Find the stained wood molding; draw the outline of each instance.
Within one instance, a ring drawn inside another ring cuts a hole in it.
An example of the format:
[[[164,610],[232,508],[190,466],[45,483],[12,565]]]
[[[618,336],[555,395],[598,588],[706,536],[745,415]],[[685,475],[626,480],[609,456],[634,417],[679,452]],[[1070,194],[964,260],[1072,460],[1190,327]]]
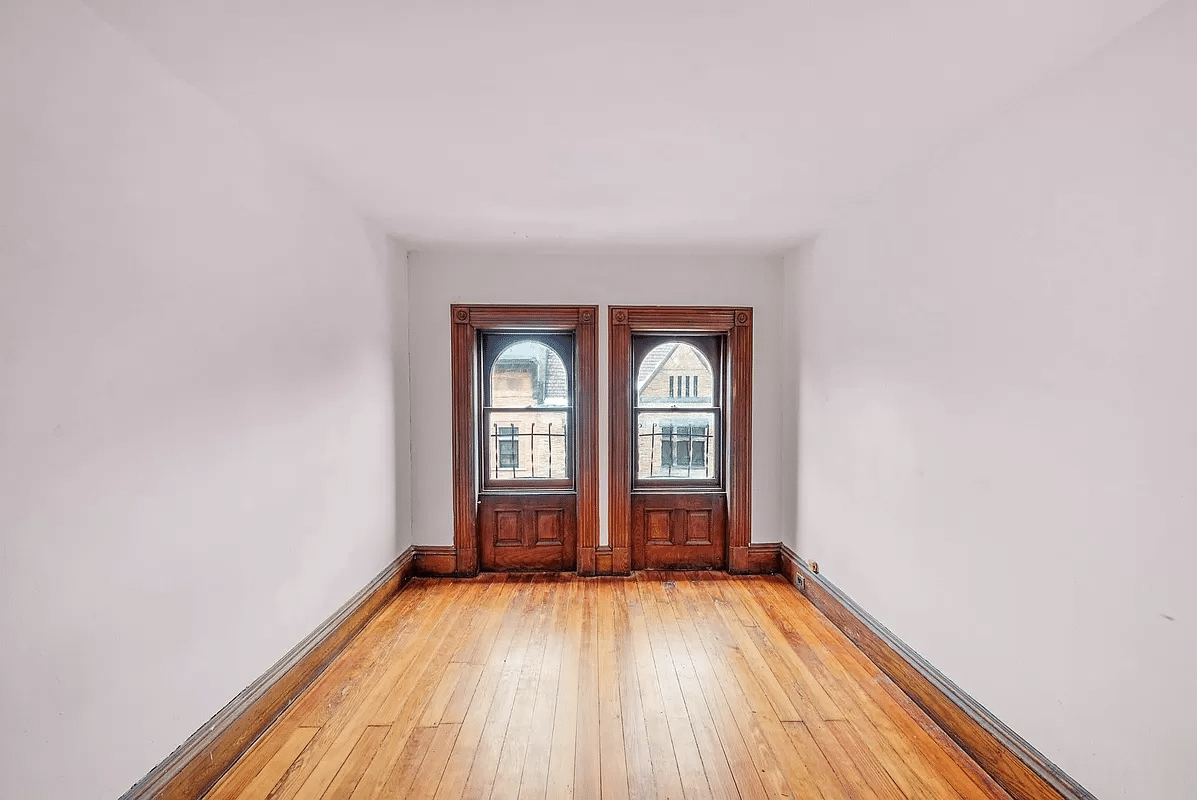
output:
[[[577,500],[577,571],[583,575],[595,575],[599,528],[598,499],[597,306],[537,306],[453,304],[449,310],[452,328],[451,363],[453,439],[454,569],[450,574],[473,577],[479,570],[477,503],[478,499],[477,455],[475,445],[478,377],[475,353],[479,331],[527,330],[574,331],[577,350],[575,403],[577,470],[575,485]],[[435,563],[431,554],[424,557],[430,574],[447,574],[437,571],[443,564],[440,552]]]
[[[631,567],[632,504],[631,499],[633,460],[630,431],[634,382],[632,378],[632,334],[650,332],[727,334],[727,358],[730,365],[727,398],[727,443],[729,467],[727,471],[727,569],[731,572],[750,572],[751,513],[752,307],[731,307],[613,306],[609,309],[609,535],[614,574],[629,574]]]
[[[601,545],[595,548],[596,570],[595,574],[600,575],[612,575],[612,569],[613,557],[610,545]]]
[[[751,543],[746,547],[733,549],[730,553],[731,562],[729,571],[750,574],[773,574],[781,571],[780,543]]]
[[[436,546],[418,545],[414,548],[414,574],[419,576],[440,577],[452,576],[458,573],[458,550],[453,546]]]
[[[376,576],[373,580],[251,685],[235,698],[183,744],[124,794],[119,800],[192,800],[203,795],[274,721],[316,678],[346,645],[401,587],[412,574],[414,550],[409,548]]]
[[[1092,795],[888,630],[824,577],[814,572],[784,543],[780,548],[781,571],[800,592],[833,623],[984,770],[1016,800],[1097,800]]]

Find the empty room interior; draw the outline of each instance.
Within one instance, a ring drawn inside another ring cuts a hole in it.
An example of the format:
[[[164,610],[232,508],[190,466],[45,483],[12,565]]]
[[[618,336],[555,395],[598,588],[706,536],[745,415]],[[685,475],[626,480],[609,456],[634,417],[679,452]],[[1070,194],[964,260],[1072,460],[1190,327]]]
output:
[[[0,0],[0,798],[7,800],[306,798],[886,798],[892,800],[1182,800],[1196,797],[1197,607],[1197,0],[875,1],[318,0]]]

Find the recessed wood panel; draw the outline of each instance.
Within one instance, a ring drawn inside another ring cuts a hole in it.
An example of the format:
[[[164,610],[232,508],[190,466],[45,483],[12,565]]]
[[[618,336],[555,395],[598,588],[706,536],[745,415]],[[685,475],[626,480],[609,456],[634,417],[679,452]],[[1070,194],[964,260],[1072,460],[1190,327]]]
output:
[[[712,545],[713,524],[711,512],[707,510],[695,511],[684,511],[685,524],[683,529],[685,535],[684,544],[691,545]]]
[[[483,495],[479,502],[480,550],[480,566],[483,571],[559,571],[576,569],[577,553],[577,496],[572,493]]]
[[[633,569],[720,569],[726,567],[726,496],[722,493],[651,493],[635,493],[631,497],[631,560]]]
[[[540,545],[561,545],[564,540],[564,513],[562,509],[555,509],[547,510],[537,509],[532,512],[535,519],[535,544]]]
[[[520,533],[520,522],[521,512],[517,510],[496,510],[494,514],[495,518],[495,545],[507,545],[522,546],[523,542]]]
[[[645,509],[644,514],[644,527],[647,540],[653,542],[671,543],[672,539],[672,525],[673,513],[672,509]]]

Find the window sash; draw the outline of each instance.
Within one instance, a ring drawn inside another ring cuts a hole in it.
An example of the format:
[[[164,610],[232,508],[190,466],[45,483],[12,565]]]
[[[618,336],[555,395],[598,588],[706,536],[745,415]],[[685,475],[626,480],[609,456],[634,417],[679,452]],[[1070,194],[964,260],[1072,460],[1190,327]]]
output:
[[[633,476],[636,486],[665,486],[679,488],[690,486],[721,486],[722,432],[722,419],[720,406],[708,406],[699,408],[663,409],[657,406],[633,409],[633,457],[635,466]],[[672,424],[660,422],[641,423],[644,415],[660,418],[674,417],[679,421]],[[709,424],[681,423],[699,414],[710,415]],[[647,462],[649,474],[643,475],[643,466]],[[646,431],[644,425],[652,425]]]
[[[482,436],[480,440],[483,475],[483,489],[569,489],[574,487],[574,415],[572,407],[492,408],[483,409],[480,422]],[[524,416],[552,416],[552,420],[532,420],[518,424],[495,418],[495,415],[517,414]]]

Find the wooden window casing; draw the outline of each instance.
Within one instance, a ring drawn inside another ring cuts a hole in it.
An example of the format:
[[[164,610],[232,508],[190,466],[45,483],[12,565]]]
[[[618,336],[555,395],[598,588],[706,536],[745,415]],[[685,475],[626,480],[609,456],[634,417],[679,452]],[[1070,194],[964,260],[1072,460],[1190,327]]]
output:
[[[574,432],[573,485],[577,495],[577,571],[584,575],[595,575],[595,550],[598,540],[597,355],[596,306],[518,306],[453,304],[449,312],[452,327],[451,358],[455,574],[472,577],[479,571],[478,501],[482,483],[478,445],[481,380],[480,337],[481,332],[573,332],[575,340]]]
[[[749,552],[751,537],[751,420],[752,398],[752,308],[740,307],[709,307],[613,306],[609,310],[609,532],[613,573],[627,575],[631,567],[632,492],[635,466],[635,448],[632,440],[635,382],[633,348],[633,334],[724,334],[726,339],[723,368],[726,431],[721,437],[724,444],[722,481],[727,493],[727,566],[730,572],[751,572],[753,567]]]

